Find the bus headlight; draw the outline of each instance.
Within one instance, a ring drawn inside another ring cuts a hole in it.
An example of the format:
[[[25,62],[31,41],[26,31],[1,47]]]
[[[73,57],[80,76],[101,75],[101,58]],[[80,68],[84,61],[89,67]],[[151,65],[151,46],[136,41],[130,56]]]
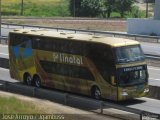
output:
[[[149,92],[149,88],[145,88],[144,91],[144,93],[148,93]]]

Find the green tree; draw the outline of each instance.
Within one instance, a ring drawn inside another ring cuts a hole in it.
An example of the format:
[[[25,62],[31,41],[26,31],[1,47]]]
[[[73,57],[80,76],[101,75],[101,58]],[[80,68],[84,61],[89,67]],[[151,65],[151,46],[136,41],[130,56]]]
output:
[[[155,3],[155,0],[148,0],[149,3]],[[146,0],[143,1],[146,2]]]
[[[117,12],[119,12],[122,18],[124,17],[125,13],[125,12],[133,10],[132,9],[133,4],[137,1],[133,0],[116,0],[116,8]]]
[[[101,14],[103,10],[104,4],[104,0],[82,0],[81,5],[82,12],[82,16],[91,17],[95,17],[101,15]]]
[[[104,5],[102,15],[104,17],[106,17],[106,13],[107,13],[107,17],[110,18],[111,14],[115,8],[115,0],[104,0]]]

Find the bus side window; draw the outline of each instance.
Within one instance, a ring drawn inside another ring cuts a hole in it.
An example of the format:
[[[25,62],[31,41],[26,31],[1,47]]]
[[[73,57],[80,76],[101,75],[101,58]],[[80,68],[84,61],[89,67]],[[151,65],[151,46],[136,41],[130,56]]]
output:
[[[10,44],[11,46],[15,46],[19,44],[17,43],[19,43],[17,39],[17,35],[12,33],[10,33]]]
[[[40,41],[41,39],[37,37],[32,37],[32,48],[35,49],[40,49]]]
[[[16,36],[16,34],[10,33],[9,37],[10,39],[10,44],[11,46],[15,46]]]
[[[52,50],[55,52],[63,52],[63,41],[62,41],[58,39],[54,38],[54,40],[52,42]]]
[[[41,42],[40,40],[41,50],[42,48],[47,51],[52,51],[52,40],[48,38],[42,38]]]
[[[110,47],[108,47],[105,45],[100,44],[98,45],[92,45],[89,47],[89,51],[88,55],[91,60],[93,61],[99,72],[104,79],[105,80],[110,83],[111,83],[111,71],[113,71],[113,67],[114,65],[113,61],[114,61],[113,55]]]
[[[16,34],[11,33],[10,36],[10,44],[11,46],[15,46],[19,45],[23,46],[23,43],[27,41],[29,38],[27,36]]]
[[[84,53],[83,54],[84,50],[84,45],[81,43],[76,42],[72,41],[70,41],[69,44],[69,50],[71,54],[83,55]]]
[[[75,66],[66,64],[57,63],[45,61],[40,61],[40,65],[41,64],[43,69],[47,72],[49,73],[56,74],[64,76],[68,76],[69,77],[82,79],[89,80],[94,80],[94,76],[92,74],[87,68],[79,66]]]

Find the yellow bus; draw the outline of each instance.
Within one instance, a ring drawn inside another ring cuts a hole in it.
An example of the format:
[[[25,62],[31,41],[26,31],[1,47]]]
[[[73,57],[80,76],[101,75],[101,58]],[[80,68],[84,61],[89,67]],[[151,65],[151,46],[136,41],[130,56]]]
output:
[[[96,99],[101,99],[101,98],[119,101],[145,96],[149,93],[147,65],[145,61],[145,57],[141,48],[139,42],[132,40],[127,39],[110,37],[90,35],[88,34],[79,34],[59,32],[44,30],[17,29],[10,32],[9,35],[9,49],[10,71],[11,78],[13,78],[23,82],[28,85],[33,85],[37,87],[44,86],[71,92],[78,93],[91,96]]]

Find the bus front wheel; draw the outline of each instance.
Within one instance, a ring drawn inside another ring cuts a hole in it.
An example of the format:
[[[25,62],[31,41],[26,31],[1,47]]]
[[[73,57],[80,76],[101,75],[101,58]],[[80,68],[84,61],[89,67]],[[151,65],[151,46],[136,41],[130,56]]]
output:
[[[32,80],[31,76],[27,73],[25,74],[24,75],[24,83],[28,85],[32,85]]]
[[[99,88],[95,86],[95,87],[92,88],[91,92],[91,96],[96,99],[98,100],[101,99],[101,93]]]
[[[34,76],[33,80],[34,82],[35,87],[36,87],[40,88],[41,86],[41,80],[39,76]]]

